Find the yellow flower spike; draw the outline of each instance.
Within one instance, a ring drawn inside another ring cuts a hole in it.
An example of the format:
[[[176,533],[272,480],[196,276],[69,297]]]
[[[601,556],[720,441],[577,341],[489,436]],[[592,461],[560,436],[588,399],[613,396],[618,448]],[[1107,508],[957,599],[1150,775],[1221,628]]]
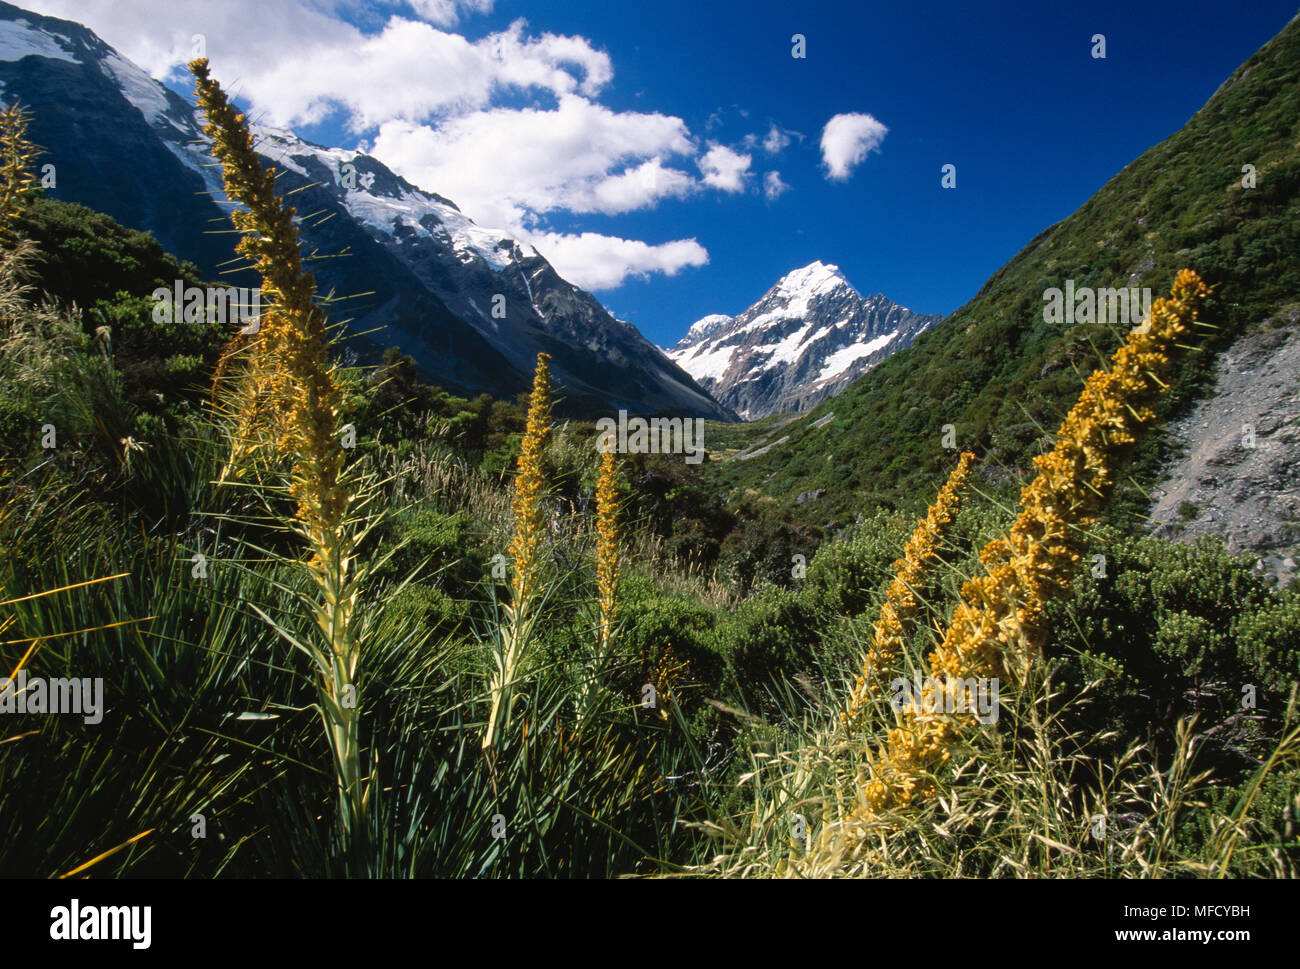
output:
[[[608,644],[617,618],[617,593],[619,574],[617,472],[615,453],[611,446],[601,451],[596,493],[597,565],[597,585],[600,613],[599,639],[602,652]]]
[[[888,676],[919,611],[920,605],[916,593],[938,554],[943,536],[956,518],[961,506],[963,489],[969,477],[974,454],[963,453],[958,464],[905,545],[903,556],[893,564],[897,574],[889,587],[873,632],[872,643],[862,663],[862,673],[855,678],[855,687],[842,720],[850,725],[861,712],[872,690],[883,678]]]
[[[1061,425],[1054,450],[1033,460],[1037,477],[1021,491],[1021,511],[1007,538],[988,543],[979,556],[988,573],[965,583],[946,635],[929,658],[931,680],[940,684],[955,678],[1015,678],[1025,675],[1049,635],[1042,615],[1046,598],[1064,592],[1081,557],[1080,533],[1113,485],[1117,455],[1153,417],[1152,403],[1167,386],[1159,377],[1169,369],[1172,355],[1189,332],[1208,287],[1192,270],[1178,272],[1170,296],[1156,301],[1146,323],[1133,330],[1112,358],[1112,369],[1096,371],[1086,382],[1080,397]],[[884,746],[873,760],[873,776],[863,787],[864,816],[903,806],[933,791],[933,772],[944,763],[963,729],[975,721],[969,713],[936,721],[910,709],[902,712],[902,728],[888,732]]]
[[[509,551],[513,565],[512,604],[521,614],[529,609],[536,586],[539,555],[546,530],[546,517],[542,499],[546,487],[541,463],[551,430],[551,392],[549,374],[549,354],[539,353],[524,435],[518,462],[512,503],[515,525]]]
[[[481,747],[487,752],[493,751],[502,726],[509,722],[515,684],[526,664],[534,611],[540,590],[542,549],[547,529],[546,511],[543,502],[546,486],[542,463],[545,449],[551,433],[551,395],[548,354],[539,352],[512,500],[514,527],[509,552],[513,567],[510,604],[505,607],[505,621],[501,627],[501,646],[493,657],[495,665],[490,678],[491,705]]]
[[[16,101],[0,113],[0,241],[9,246],[17,237],[15,223],[36,191],[36,179],[32,169],[39,150],[27,138],[29,116]]]

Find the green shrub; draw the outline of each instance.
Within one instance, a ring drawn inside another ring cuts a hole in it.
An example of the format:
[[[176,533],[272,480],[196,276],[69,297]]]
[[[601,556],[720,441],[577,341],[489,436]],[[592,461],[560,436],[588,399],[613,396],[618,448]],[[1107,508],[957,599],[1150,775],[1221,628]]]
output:
[[[1264,688],[1275,691],[1286,691],[1292,683],[1300,681],[1300,591],[1292,589],[1279,594],[1278,599],[1255,610],[1245,612],[1234,621],[1232,637],[1235,641],[1241,663],[1258,676]]]
[[[897,513],[877,511],[870,519],[856,526],[840,539],[822,545],[808,566],[807,581],[826,611],[842,614],[857,614],[876,604],[890,581],[893,563],[900,555],[914,524],[909,518]]]

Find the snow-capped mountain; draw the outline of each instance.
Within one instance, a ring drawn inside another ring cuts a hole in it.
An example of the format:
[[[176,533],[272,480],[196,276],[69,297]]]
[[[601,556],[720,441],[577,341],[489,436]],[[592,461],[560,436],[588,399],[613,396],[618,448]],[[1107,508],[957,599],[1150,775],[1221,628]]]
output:
[[[347,345],[372,360],[384,347],[397,346],[413,357],[428,377],[455,391],[511,396],[529,387],[537,352],[548,351],[563,407],[569,413],[606,413],[612,410],[735,419],[631,324],[614,319],[592,295],[564,281],[537,250],[503,231],[478,226],[445,197],[417,188],[365,153],[311,144],[285,129],[254,126],[255,143],[263,161],[279,170],[277,190],[293,197],[305,256],[322,292],[343,298],[331,312],[359,335]],[[167,250],[194,263],[213,279],[234,248],[219,175],[194,105],[151,78],[82,25],[38,15],[0,1],[0,99],[21,101],[33,114],[32,136],[57,174],[51,196],[102,211],[133,228],[151,230]],[[256,285],[256,277],[225,276],[226,285]]]
[[[917,335],[940,321],[942,316],[916,314],[879,294],[863,298],[834,266],[817,261],[784,275],[759,301],[734,318],[715,313],[698,320],[668,354],[718,400],[746,419],[805,409],[833,395],[893,353],[908,346]]]

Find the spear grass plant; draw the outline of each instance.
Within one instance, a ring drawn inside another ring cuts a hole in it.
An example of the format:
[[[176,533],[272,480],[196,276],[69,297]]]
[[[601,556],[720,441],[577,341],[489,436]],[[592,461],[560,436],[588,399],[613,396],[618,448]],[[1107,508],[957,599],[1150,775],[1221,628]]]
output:
[[[247,456],[256,468],[285,458],[290,464],[286,493],[296,504],[293,527],[309,551],[301,565],[316,589],[310,606],[315,622],[314,635],[301,636],[288,625],[266,617],[292,646],[307,656],[316,675],[317,709],[330,743],[338,790],[338,817],[341,839],[355,875],[372,873],[369,851],[370,774],[361,749],[362,682],[359,667],[361,625],[356,619],[359,591],[367,570],[358,560],[358,549],[377,522],[373,511],[374,483],[346,465],[339,433],[341,395],[327,355],[326,315],[316,301],[314,278],[303,271],[294,211],[276,195],[274,173],[262,168],[247,123],[210,75],[206,58],[189,64],[196,81],[196,94],[229,197],[245,205],[230,216],[242,234],[236,250],[260,273],[263,313],[246,362],[240,399],[232,408],[242,420],[233,437],[232,466]]]
[[[1021,493],[1021,511],[1006,540],[991,541],[980,554],[987,574],[967,581],[943,639],[930,656],[926,695],[971,677],[1009,682],[1024,678],[1048,636],[1043,610],[1046,599],[1064,594],[1081,555],[1082,536],[1114,484],[1117,461],[1154,417],[1153,402],[1167,387],[1159,377],[1169,371],[1173,356],[1192,332],[1199,306],[1210,290],[1192,270],[1178,272],[1171,295],[1156,301],[1147,320],[1133,330],[1114,355],[1111,369],[1100,368],[1087,381],[1078,401],[1062,423],[1054,450],[1034,460],[1038,475]],[[909,705],[896,728],[891,729],[864,789],[863,816],[906,804],[933,789],[933,772],[947,761],[972,719],[969,714],[934,716]]]
[[[529,650],[534,638],[541,601],[544,597],[546,564],[543,555],[548,529],[548,519],[544,503],[546,483],[542,465],[543,454],[551,434],[551,396],[548,354],[539,353],[521,452],[518,460],[512,505],[514,529],[509,551],[512,569],[510,602],[502,606],[503,620],[495,625],[490,682],[490,709],[482,740],[482,749],[490,754],[495,750],[502,727],[510,722],[516,687],[530,659]]]
[[[585,651],[589,658],[575,687],[575,703],[579,717],[585,716],[602,679],[615,673],[614,654],[616,629],[618,618],[618,593],[620,562],[619,512],[617,463],[612,448],[600,450],[597,462],[597,477],[595,489],[595,589],[594,618],[590,621],[594,634]]]
[[[1161,300],[1115,355],[1112,368],[1095,373],[1061,428],[1055,450],[1035,461],[1039,476],[1022,493],[1022,510],[1007,539],[992,541],[979,555],[988,576],[964,583],[961,602],[928,658],[928,691],[954,677],[1001,676],[1001,718],[981,731],[965,729],[968,715],[926,714],[911,706],[898,715],[856,681],[857,731],[837,733],[824,725],[840,719],[832,699],[821,716],[788,717],[785,735],[796,743],[782,751],[757,751],[741,786],[752,789],[753,807],[745,819],[714,822],[708,832],[724,839],[728,848],[698,872],[729,875],[1101,876],[1125,873],[1151,877],[1227,871],[1236,839],[1250,827],[1246,817],[1269,772],[1291,768],[1298,753],[1292,700],[1281,738],[1230,812],[1212,823],[1218,836],[1190,851],[1178,843],[1177,832],[1194,812],[1209,810],[1210,772],[1195,770],[1197,736],[1190,720],[1177,725],[1173,758],[1163,763],[1141,743],[1130,744],[1114,764],[1101,763],[1087,751],[1106,748],[1110,735],[1085,737],[1066,718],[1087,704],[1100,681],[1090,683],[1076,696],[1061,698],[1052,663],[1035,662],[1047,634],[1042,603],[1063,590],[1080,555],[1081,539],[1114,480],[1116,459],[1153,417],[1151,402],[1165,387],[1160,377],[1196,321],[1197,306],[1209,291],[1194,272],[1179,272],[1171,297]],[[1281,852],[1273,852],[1274,875],[1285,870]],[[886,736],[879,751],[860,737]],[[903,653],[901,639],[890,656]]]
[[[1294,698],[1285,715],[1281,737],[1233,801],[1216,804],[1216,778],[1196,765],[1203,740],[1192,717],[1177,721],[1171,749],[1160,756],[1144,741],[1130,741],[1112,757],[1097,757],[1114,735],[1079,729],[1080,711],[1106,701],[1099,680],[1068,689],[1059,681],[1056,662],[1038,664],[1008,694],[1009,703],[995,730],[974,733],[952,751],[948,770],[935,779],[932,795],[866,817],[858,810],[861,776],[872,767],[872,745],[825,728],[840,712],[833,692],[813,711],[790,704],[779,723],[784,744],[751,752],[750,767],[737,782],[750,801],[748,810],[735,818],[719,814],[699,826],[716,844],[712,857],[682,870],[688,876],[743,878],[1047,878],[1118,878],[1222,877],[1236,858],[1233,874],[1254,877],[1291,877],[1285,846],[1260,844],[1261,806],[1257,795],[1267,777],[1295,768],[1300,751]],[[862,710],[858,727],[873,734],[891,730],[895,717],[888,707],[869,702]],[[1183,837],[1193,819],[1216,833],[1209,840]]]
[[[609,646],[617,619],[619,572],[619,546],[617,476],[616,458],[612,447],[607,447],[601,452],[596,493],[597,569],[597,586],[599,601],[599,622],[598,639],[602,655]]]

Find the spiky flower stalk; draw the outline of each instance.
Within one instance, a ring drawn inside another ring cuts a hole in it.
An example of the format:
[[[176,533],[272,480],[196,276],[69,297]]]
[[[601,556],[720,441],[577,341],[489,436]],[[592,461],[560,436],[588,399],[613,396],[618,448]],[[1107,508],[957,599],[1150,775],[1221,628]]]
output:
[[[542,460],[551,432],[551,396],[548,354],[539,352],[515,482],[512,509],[514,520],[514,531],[509,551],[513,567],[512,584],[512,605],[519,612],[525,612],[531,607],[537,583],[540,552],[546,529],[546,515],[542,500],[545,488]]]
[[[356,857],[364,857],[369,787],[361,767],[357,678],[360,649],[352,623],[358,587],[354,564],[358,535],[349,519],[349,508],[359,498],[344,470],[343,454],[337,434],[342,398],[327,360],[325,315],[315,301],[315,280],[303,271],[293,210],[275,194],[274,175],[260,164],[245,117],[232,106],[216,81],[210,79],[206,58],[188,65],[196,79],[197,99],[208,120],[204,130],[213,140],[212,152],[221,163],[226,193],[247,208],[232,213],[232,221],[242,234],[237,249],[261,275],[262,318],[251,365],[251,385],[264,388],[274,419],[271,436],[277,454],[291,461],[289,493],[296,502],[296,527],[311,553],[305,564],[320,596],[314,606],[320,642],[294,643],[310,657],[317,673],[318,708],[334,754],[344,840]],[[262,406],[264,401],[244,401],[247,408]]]
[[[614,450],[610,446],[601,452],[596,492],[597,568],[597,586],[599,601],[599,643],[602,653],[608,645],[617,616],[617,593],[619,574],[617,468]]]
[[[921,706],[932,708],[933,693],[966,678],[1023,678],[1048,637],[1044,613],[1046,599],[1065,593],[1083,552],[1083,532],[1114,485],[1116,460],[1155,416],[1152,403],[1167,386],[1159,378],[1169,370],[1174,352],[1189,333],[1208,288],[1196,273],[1186,268],[1178,273],[1170,296],[1156,301],[1146,322],[1134,329],[1113,357],[1111,369],[1094,372],[1059,429],[1055,449],[1034,459],[1037,476],[1021,493],[1021,511],[1006,540],[991,541],[980,553],[987,574],[964,583],[961,598],[942,642],[929,656],[930,674]],[[899,726],[888,733],[886,746],[874,763],[874,778],[864,787],[864,808],[869,815],[908,803],[932,789],[932,772],[947,759],[962,730],[975,722],[970,712],[942,717],[924,714],[913,707],[904,711]]]
[[[512,505],[514,532],[508,549],[513,568],[511,584],[511,602],[504,608],[505,620],[500,629],[500,642],[494,656],[494,667],[490,681],[491,707],[481,746],[485,750],[493,750],[502,724],[509,721],[514,685],[523,671],[540,585],[542,550],[547,524],[543,501],[546,485],[542,464],[544,452],[551,435],[551,395],[548,353],[539,353],[515,481]]]
[[[918,592],[940,553],[944,536],[960,511],[965,485],[969,477],[974,455],[968,452],[963,454],[933,503],[906,543],[902,557],[893,563],[896,574],[888,589],[873,631],[872,642],[863,660],[861,674],[856,677],[847,712],[841,714],[844,725],[852,725],[882,678],[889,675],[921,608]]]
[[[16,101],[0,113],[0,242],[9,246],[16,238],[16,221],[37,189],[33,166],[38,150],[27,137],[30,118]]]

